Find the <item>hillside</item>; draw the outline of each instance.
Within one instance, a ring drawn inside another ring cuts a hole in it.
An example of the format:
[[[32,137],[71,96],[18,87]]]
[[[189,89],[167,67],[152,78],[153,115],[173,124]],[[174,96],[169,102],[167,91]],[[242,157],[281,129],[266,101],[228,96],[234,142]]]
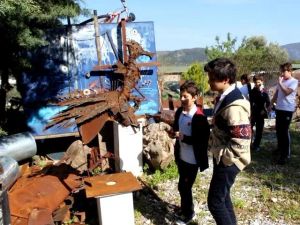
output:
[[[206,61],[205,50],[205,48],[192,48],[190,49],[184,49],[172,51],[159,51],[157,52],[158,60],[162,65],[181,65],[185,66],[197,61]]]
[[[288,53],[291,60],[300,60],[300,43],[290,43],[292,44],[283,45],[282,48],[286,49]]]
[[[184,49],[172,51],[158,51],[157,50],[158,60],[161,64],[162,65],[169,65],[186,66],[196,61],[202,61],[202,62],[207,60],[207,58],[205,54],[205,48],[192,48],[190,49]],[[281,46],[282,48],[286,49],[289,55],[291,61],[292,60],[300,60],[300,42],[298,43],[294,43]]]

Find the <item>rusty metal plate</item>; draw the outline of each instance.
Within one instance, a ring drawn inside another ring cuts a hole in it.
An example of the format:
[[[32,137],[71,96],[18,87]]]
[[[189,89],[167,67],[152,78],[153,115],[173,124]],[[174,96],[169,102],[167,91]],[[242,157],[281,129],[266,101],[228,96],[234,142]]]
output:
[[[33,209],[46,209],[51,211],[49,212],[53,212],[59,205],[70,193],[74,189],[80,186],[81,183],[78,175],[68,173],[63,167],[66,167],[63,165],[59,167],[52,167],[52,174],[41,174],[36,176],[32,175],[19,178],[15,184],[11,189],[8,194],[9,202],[10,204],[11,216],[22,218],[29,218],[29,217]]]
[[[79,126],[79,129],[82,140],[83,143],[86,144],[90,143],[97,135],[103,127],[105,123],[109,120],[110,117],[107,112],[104,112],[104,113]]]
[[[137,178],[133,176],[134,175],[130,172],[126,172],[122,173],[117,173],[97,176],[86,178],[84,180],[87,185],[86,186],[86,195],[88,198],[100,196],[114,195],[117,194],[131,192],[142,189],[142,187]]]
[[[54,222],[52,218],[52,214],[50,210],[46,209],[33,209],[30,214],[28,222],[28,225],[54,225]]]

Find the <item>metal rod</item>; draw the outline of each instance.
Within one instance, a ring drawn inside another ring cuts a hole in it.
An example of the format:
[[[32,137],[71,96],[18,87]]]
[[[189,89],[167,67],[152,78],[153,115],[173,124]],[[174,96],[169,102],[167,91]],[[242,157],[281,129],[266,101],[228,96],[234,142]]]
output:
[[[35,140],[47,139],[54,138],[69,137],[73,136],[75,137],[79,137],[79,135],[80,137],[79,132],[75,132],[71,133],[66,133],[56,134],[42,135],[33,137],[35,138]]]
[[[125,19],[122,19],[120,23],[121,23],[121,27],[122,41],[123,58],[123,63],[127,63],[128,61],[128,57],[126,45],[126,23]]]
[[[107,30],[106,34],[108,38],[109,42],[111,46],[115,56],[117,60],[119,60],[116,47],[115,46],[112,39],[111,35]]]
[[[98,65],[101,65],[101,60],[102,62],[101,55],[101,50],[100,35],[99,35],[100,33],[99,28],[100,24],[98,22],[97,10],[94,10],[94,22],[95,36],[96,48],[98,61]]]

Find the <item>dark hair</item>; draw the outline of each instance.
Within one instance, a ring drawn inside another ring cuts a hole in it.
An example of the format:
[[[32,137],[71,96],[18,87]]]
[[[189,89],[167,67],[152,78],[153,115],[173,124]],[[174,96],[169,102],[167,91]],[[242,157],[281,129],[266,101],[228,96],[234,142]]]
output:
[[[264,76],[261,74],[257,74],[253,77],[253,81],[254,83],[257,79],[258,80],[264,81]]]
[[[230,59],[226,58],[217,58],[209,62],[204,66],[204,70],[214,77],[214,79],[218,81],[223,81],[227,79],[229,79],[229,83],[231,84],[235,83],[236,79],[236,74],[237,70],[235,65]]]
[[[184,82],[180,87],[180,92],[186,91],[187,92],[190,94],[194,97],[194,96],[199,94],[199,90],[194,81],[188,80]]]
[[[287,71],[291,72],[292,70],[292,64],[288,62],[281,64],[280,67],[280,71],[282,72]]]
[[[248,74],[243,74],[240,79],[240,80],[244,80],[247,84],[248,83],[250,82],[249,75]]]

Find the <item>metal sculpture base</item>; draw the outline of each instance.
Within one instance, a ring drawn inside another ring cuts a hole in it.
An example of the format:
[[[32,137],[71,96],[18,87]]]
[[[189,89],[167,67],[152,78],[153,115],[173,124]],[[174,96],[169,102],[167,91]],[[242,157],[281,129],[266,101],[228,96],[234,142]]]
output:
[[[96,199],[97,203],[99,220],[99,224],[102,225],[114,225],[119,224],[134,225],[134,214],[133,199],[132,192],[129,193],[119,194],[114,195],[97,197]]]
[[[127,171],[132,172],[134,176],[140,176],[143,171],[143,159],[142,161],[143,141],[142,126],[135,128],[131,126],[125,127],[121,125],[117,122],[114,122],[113,131],[114,129],[114,144],[115,164],[115,168],[117,172]]]

